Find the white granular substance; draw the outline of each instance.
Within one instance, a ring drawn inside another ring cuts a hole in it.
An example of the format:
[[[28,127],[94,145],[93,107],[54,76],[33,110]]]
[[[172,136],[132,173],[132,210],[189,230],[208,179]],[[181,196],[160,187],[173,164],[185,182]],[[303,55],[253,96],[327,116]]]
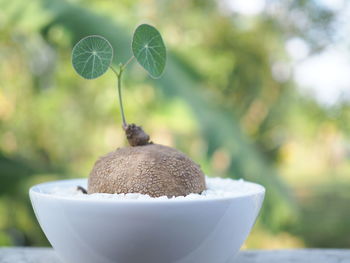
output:
[[[64,197],[68,197],[80,199],[99,200],[103,199],[122,200],[180,200],[187,199],[191,200],[221,198],[229,197],[242,196],[256,193],[261,186],[244,181],[243,179],[235,180],[227,178],[214,178],[206,177],[206,181],[207,189],[200,194],[195,194],[193,193],[186,196],[181,196],[168,198],[167,196],[155,197],[151,197],[148,195],[138,193],[116,194],[99,193],[89,194],[84,194],[78,190],[76,186],[57,186],[50,189],[49,194]],[[81,185],[84,187],[87,185]]]

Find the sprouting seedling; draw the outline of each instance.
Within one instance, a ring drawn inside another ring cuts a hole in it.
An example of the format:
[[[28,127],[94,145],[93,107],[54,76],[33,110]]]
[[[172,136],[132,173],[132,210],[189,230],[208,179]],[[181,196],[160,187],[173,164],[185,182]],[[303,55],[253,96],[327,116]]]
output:
[[[133,124],[129,125],[126,120],[124,112],[121,89],[122,81],[122,75],[125,69],[135,57],[138,62],[149,74],[153,78],[159,78],[164,70],[166,62],[166,49],[164,43],[160,34],[156,28],[147,24],[141,24],[136,29],[133,36],[132,45],[132,52],[133,54],[129,60],[123,64],[119,64],[117,70],[111,65],[113,57],[113,49],[109,41],[103,37],[96,35],[88,36],[80,40],[74,47],[72,53],[72,63],[74,68],[79,75],[86,79],[93,79],[101,76],[110,68],[115,74],[117,78],[118,95],[123,127],[126,132],[129,143],[133,146],[147,144],[150,137],[143,132],[142,128]]]
[[[185,196],[191,193],[201,193],[206,189],[205,178],[204,174],[198,165],[185,155],[173,148],[150,142],[150,138],[139,126],[127,123],[124,114],[121,89],[123,71],[134,59],[154,78],[159,78],[164,70],[166,59],[166,49],[160,34],[154,27],[142,23],[134,32],[132,43],[132,56],[124,63],[115,68],[111,65],[113,57],[113,49],[109,41],[100,36],[89,36],[79,41],[74,47],[72,57],[73,65],[78,74],[87,79],[93,79],[102,75],[110,68],[116,75],[121,114],[123,122],[123,127],[130,145],[136,147],[122,147],[100,158],[95,164],[89,175],[88,189],[78,186],[77,190],[84,194],[103,193],[139,193],[148,195],[152,197],[167,196]]]

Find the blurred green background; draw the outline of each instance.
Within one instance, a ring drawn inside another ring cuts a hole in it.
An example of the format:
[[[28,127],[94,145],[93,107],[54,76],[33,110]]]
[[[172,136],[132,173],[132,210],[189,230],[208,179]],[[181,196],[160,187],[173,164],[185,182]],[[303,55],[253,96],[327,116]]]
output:
[[[28,197],[28,190],[31,185],[45,181],[77,177],[87,177],[97,157],[126,144],[122,129],[116,90],[116,78],[111,72],[93,81],[84,80],[75,73],[71,65],[71,48],[80,38],[92,34],[99,34],[109,39],[115,50],[115,63],[124,62],[131,56],[130,44],[133,31],[138,24],[146,22],[156,26],[160,30],[167,45],[169,58],[163,78],[154,81],[134,62],[126,72],[123,91],[127,119],[144,127],[154,142],[176,147],[186,153],[202,166],[207,175],[242,178],[263,184],[268,190],[262,213],[244,248],[327,247],[350,247],[350,146],[349,135],[350,125],[349,78],[350,66],[344,62],[349,54],[349,7],[346,1],[314,0],[277,1],[269,0],[240,1],[220,0],[137,0],[100,1],[94,0],[0,1],[0,246],[42,246],[48,244],[34,216]]]

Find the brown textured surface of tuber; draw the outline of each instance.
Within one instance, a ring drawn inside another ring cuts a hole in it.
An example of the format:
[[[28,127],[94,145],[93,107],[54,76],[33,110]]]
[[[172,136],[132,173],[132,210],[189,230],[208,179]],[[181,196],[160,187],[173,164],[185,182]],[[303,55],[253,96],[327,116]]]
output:
[[[146,194],[152,197],[166,196],[170,197],[175,196],[185,196],[191,193],[200,193],[206,189],[205,177],[199,166],[184,154],[177,150],[166,146],[155,144],[148,144],[143,146],[126,147],[120,148],[102,157],[96,162],[94,167],[90,174],[88,182],[88,193],[137,193]]]

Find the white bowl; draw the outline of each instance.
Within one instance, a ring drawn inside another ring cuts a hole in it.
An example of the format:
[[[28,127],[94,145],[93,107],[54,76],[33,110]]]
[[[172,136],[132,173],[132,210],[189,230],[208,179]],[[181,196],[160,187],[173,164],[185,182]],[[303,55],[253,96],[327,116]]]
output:
[[[239,196],[220,198],[188,200],[184,199],[166,200],[141,200],[85,199],[55,195],[50,193],[53,187],[70,187],[78,185],[86,186],[86,179],[75,179],[45,183],[34,186],[30,190],[30,197],[37,218],[48,239],[62,261],[68,263],[223,263],[233,258],[247,237],[256,219],[264,199],[265,189],[261,185],[245,182],[253,187],[253,191]]]

